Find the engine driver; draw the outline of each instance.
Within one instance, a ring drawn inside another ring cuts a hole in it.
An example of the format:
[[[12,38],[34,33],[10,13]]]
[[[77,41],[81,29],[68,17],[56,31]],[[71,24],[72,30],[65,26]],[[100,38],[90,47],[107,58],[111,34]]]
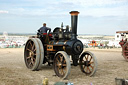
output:
[[[51,32],[51,28],[47,27],[46,28],[46,23],[43,23],[43,27],[41,27],[38,31],[38,32],[43,33],[47,33],[48,29],[49,31],[50,32]]]

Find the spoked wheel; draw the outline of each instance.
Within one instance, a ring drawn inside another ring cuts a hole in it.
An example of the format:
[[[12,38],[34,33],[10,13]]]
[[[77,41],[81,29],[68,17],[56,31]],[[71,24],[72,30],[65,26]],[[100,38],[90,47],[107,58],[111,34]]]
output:
[[[79,60],[80,66],[81,71],[87,75],[88,76],[93,76],[95,74],[97,67],[97,62],[96,58],[91,52],[87,51],[83,53],[82,54],[80,57],[80,62]]]
[[[126,61],[128,61],[128,43],[126,42],[123,47],[122,50],[122,54]]]
[[[43,44],[39,38],[35,38],[37,41],[39,45],[40,56],[39,63],[38,70],[41,69],[42,63],[43,65],[44,55],[44,48]]]
[[[26,63],[27,68],[28,68],[34,71],[35,70],[37,70],[39,65],[40,54],[38,42],[37,43],[36,39],[32,38],[28,40],[25,46],[24,55],[25,65]]]
[[[58,51],[60,52],[57,52],[54,58],[54,70],[57,76],[63,78],[61,79],[66,79],[68,76],[70,72],[71,65],[70,62],[69,55],[67,55],[67,53],[63,51]]]

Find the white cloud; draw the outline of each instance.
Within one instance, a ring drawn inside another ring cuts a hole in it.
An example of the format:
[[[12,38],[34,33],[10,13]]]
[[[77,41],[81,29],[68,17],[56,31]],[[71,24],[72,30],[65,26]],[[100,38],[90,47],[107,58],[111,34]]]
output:
[[[128,0],[61,0],[59,1],[55,0],[54,2],[50,1],[45,1],[45,4],[44,1],[39,0],[37,3],[36,0],[23,0],[25,4],[21,3],[16,4],[13,8],[10,8],[10,6],[7,7],[9,8],[5,10],[9,10],[10,15],[11,14],[22,15],[33,15],[40,16],[45,15],[49,16],[51,15],[53,16],[58,15],[56,16],[60,15],[64,15],[66,14],[67,16],[67,12],[71,11],[72,10],[76,10],[80,11],[80,15],[87,16],[99,17],[106,16],[128,16],[128,5],[125,4],[128,4]],[[0,11],[0,13],[8,13],[8,11],[4,11]]]
[[[128,8],[127,10],[128,6],[119,6],[121,7],[109,8],[92,8],[80,9],[81,14],[84,16],[91,16],[96,17],[109,16],[127,16],[128,18]]]
[[[10,12],[4,10],[0,10],[0,14],[6,14]]]
[[[72,3],[75,5],[73,11],[74,9],[80,11],[80,14],[84,16],[91,16],[95,17],[110,16],[128,16],[128,7],[127,3],[128,5],[128,0],[74,0],[76,1],[72,0],[66,0],[63,2]]]
[[[109,5],[115,4],[128,2],[128,0],[65,0],[65,2],[67,2],[81,5],[82,6],[92,6],[96,5],[100,6]]]

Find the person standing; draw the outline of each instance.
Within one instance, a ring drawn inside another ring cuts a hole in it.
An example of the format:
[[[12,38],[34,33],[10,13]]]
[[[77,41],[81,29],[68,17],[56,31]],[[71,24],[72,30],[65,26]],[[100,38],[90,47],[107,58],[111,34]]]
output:
[[[46,23],[43,23],[43,27],[41,27],[38,31],[38,32],[43,33],[47,33],[48,29],[49,31],[50,32],[51,32],[51,28],[47,27],[46,28]]]

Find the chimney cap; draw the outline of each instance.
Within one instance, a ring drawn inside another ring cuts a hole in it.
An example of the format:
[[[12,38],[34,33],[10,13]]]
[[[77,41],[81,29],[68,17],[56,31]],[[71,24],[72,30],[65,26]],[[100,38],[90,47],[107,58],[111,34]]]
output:
[[[73,15],[78,15],[80,13],[77,11],[71,11],[70,14]]]

